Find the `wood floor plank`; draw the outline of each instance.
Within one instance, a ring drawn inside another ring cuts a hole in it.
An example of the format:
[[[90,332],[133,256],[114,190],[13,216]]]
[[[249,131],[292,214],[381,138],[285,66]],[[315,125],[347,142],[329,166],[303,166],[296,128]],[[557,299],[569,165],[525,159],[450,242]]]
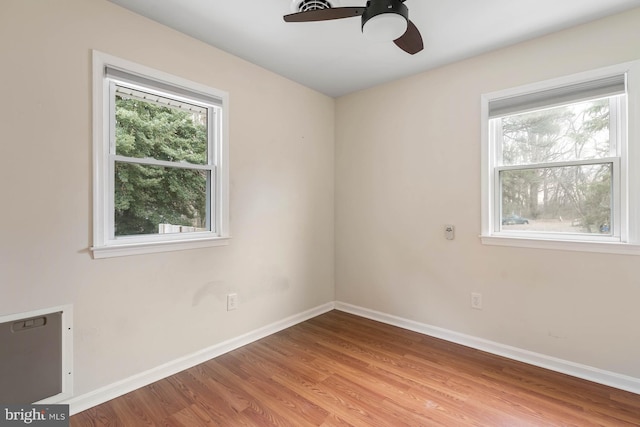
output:
[[[615,389],[503,358],[480,351],[338,311],[332,311],[282,331],[71,417],[71,426],[171,426],[180,427],[203,426],[290,426],[359,427],[420,426],[532,427],[549,426],[604,427],[640,426],[640,395]]]
[[[113,405],[99,405],[79,413],[72,417],[72,422],[76,423],[76,425],[91,426],[95,426],[118,427],[123,425],[114,409]]]
[[[205,411],[200,410],[198,406],[194,404],[187,407],[175,413],[164,422],[165,426],[178,427],[191,427],[213,425],[213,421]]]
[[[194,404],[206,411],[209,418],[218,424],[221,424],[234,418],[238,411],[222,396],[198,378],[198,370],[190,369],[189,370],[181,372],[169,378],[168,381],[192,404]],[[247,404],[243,409],[249,406]],[[183,405],[186,407],[191,405]]]

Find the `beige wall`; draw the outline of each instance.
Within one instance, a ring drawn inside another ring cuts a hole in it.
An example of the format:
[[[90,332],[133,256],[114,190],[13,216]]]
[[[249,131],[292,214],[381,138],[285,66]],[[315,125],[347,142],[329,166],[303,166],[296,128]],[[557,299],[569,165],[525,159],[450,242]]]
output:
[[[74,304],[75,394],[82,394],[306,310],[334,300],[333,255],[334,100],[141,17],[104,0],[3,0],[0,9],[0,128],[2,149],[0,153],[0,316],[66,304]],[[90,258],[92,205],[91,53],[94,49],[230,92],[231,245],[225,247],[97,260]],[[240,304],[238,311],[226,312],[226,292],[238,292]]]
[[[626,13],[484,55],[338,99],[336,106],[336,288],[337,300],[489,340],[634,377],[640,378],[640,308],[640,258],[632,256],[484,246],[480,243],[480,94],[640,58],[640,8]],[[470,292],[482,292],[484,311],[470,309]],[[456,225],[456,240],[444,240],[443,224]]]

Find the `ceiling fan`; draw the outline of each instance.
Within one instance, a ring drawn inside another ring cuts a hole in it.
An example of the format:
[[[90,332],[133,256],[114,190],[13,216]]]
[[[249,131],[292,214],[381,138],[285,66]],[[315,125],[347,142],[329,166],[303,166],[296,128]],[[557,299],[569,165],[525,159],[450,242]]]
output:
[[[332,7],[329,2],[323,1],[323,7],[313,7],[297,13],[289,14],[284,16],[285,22],[304,22],[323,21],[361,16],[361,26],[363,34],[375,40],[382,41],[393,41],[399,48],[412,55],[424,50],[422,37],[418,29],[408,18],[408,9],[404,4],[406,0],[368,0],[365,7]]]

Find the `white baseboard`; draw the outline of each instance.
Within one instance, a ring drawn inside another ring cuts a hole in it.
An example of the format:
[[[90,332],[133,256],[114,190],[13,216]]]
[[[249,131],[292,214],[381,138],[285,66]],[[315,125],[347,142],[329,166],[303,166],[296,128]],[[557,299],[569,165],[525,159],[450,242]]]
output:
[[[568,361],[479,338],[387,314],[341,302],[335,302],[335,309],[373,320],[449,341],[493,354],[583,379],[635,393],[640,395],[640,379]]]
[[[640,394],[640,379],[595,368],[471,336],[353,305],[340,302],[331,302],[276,322],[248,333],[175,360],[82,395],[58,402],[70,405],[70,416],[187,369],[299,323],[335,309],[441,339],[558,372],[631,392]]]
[[[277,332],[334,309],[334,303],[331,302],[289,317],[240,336],[180,358],[85,394],[74,397],[58,403],[70,405],[70,416],[90,408],[177,373],[202,363]]]

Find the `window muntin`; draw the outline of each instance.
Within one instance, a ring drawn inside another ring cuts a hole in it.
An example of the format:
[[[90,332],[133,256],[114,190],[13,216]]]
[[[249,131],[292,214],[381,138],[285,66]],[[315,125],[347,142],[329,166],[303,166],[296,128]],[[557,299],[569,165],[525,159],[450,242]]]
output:
[[[92,250],[95,258],[188,249],[228,244],[228,120],[224,111],[229,95],[202,85],[127,61],[94,51],[94,243]]]

